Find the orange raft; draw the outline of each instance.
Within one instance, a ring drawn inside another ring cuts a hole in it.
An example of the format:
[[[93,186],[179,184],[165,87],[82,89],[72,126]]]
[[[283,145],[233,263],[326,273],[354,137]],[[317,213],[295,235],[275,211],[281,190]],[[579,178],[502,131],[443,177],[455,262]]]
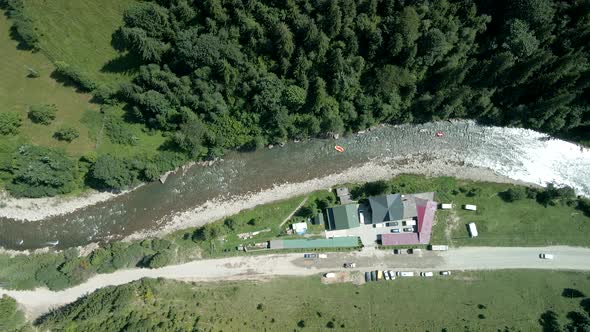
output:
[[[339,152],[344,152],[344,148],[338,145],[336,145],[335,147],[335,151],[336,150]]]

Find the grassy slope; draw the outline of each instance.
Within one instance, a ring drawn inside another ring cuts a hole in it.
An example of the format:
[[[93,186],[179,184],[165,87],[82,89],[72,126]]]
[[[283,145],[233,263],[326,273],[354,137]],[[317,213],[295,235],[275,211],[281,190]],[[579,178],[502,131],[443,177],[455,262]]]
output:
[[[562,324],[569,322],[565,317],[569,311],[577,311],[585,314],[580,305],[582,298],[572,299],[561,296],[564,288],[573,288],[590,295],[590,280],[588,274],[565,272],[529,271],[501,271],[497,272],[459,273],[448,278],[437,277],[429,279],[411,278],[386,282],[376,282],[361,286],[346,284],[322,285],[317,277],[276,279],[269,282],[225,282],[217,284],[189,284],[160,280],[155,286],[139,289],[129,301],[118,300],[120,304],[114,311],[104,310],[90,318],[69,322],[79,312],[75,309],[70,317],[41,326],[45,328],[62,328],[67,326],[71,329],[86,330],[93,325],[108,321],[112,324],[120,324],[133,310],[155,322],[166,321],[172,306],[176,322],[187,321],[187,329],[199,317],[197,325],[199,329],[236,331],[241,330],[273,330],[277,331],[298,330],[325,330],[328,322],[333,321],[336,330],[363,331],[440,331],[444,328],[448,331],[494,331],[507,329],[511,331],[529,331],[542,330],[539,321],[540,315],[549,309],[557,313]],[[101,301],[97,294],[92,294],[84,303],[94,300],[94,305],[100,305]],[[137,283],[123,286],[138,289]],[[304,321],[305,328],[299,328],[298,321]],[[110,292],[113,288],[99,292]]]
[[[128,73],[120,72],[104,71],[103,69],[109,61],[119,58],[120,54],[111,46],[111,35],[122,23],[122,13],[134,0],[73,1],[63,0],[44,1],[24,0],[27,10],[35,24],[36,28],[41,31],[40,44],[41,48],[51,59],[65,62],[75,66],[88,73],[94,80],[102,82],[120,82],[128,79]]]
[[[42,52],[36,53],[17,49],[17,42],[10,38],[9,31],[11,23],[4,15],[0,15],[0,57],[3,61],[0,71],[0,111],[19,111],[24,119],[19,135],[15,137],[7,136],[0,139],[0,158],[4,158],[19,145],[25,143],[63,148],[71,155],[76,157],[95,149],[99,153],[114,153],[120,155],[153,154],[166,139],[159,133],[150,136],[141,130],[145,127],[140,124],[128,124],[129,127],[139,139],[137,146],[126,146],[110,143],[102,130],[102,114],[98,112],[99,106],[89,102],[91,96],[87,94],[77,93],[73,87],[67,87],[50,77],[54,67],[49,59],[62,60],[75,65],[87,72],[95,79],[104,82],[119,82],[130,79],[126,73],[104,73],[99,70],[111,60],[120,56],[110,45],[111,34],[121,23],[122,12],[132,1],[91,2],[50,1],[29,3],[27,8],[33,19],[38,30],[43,31],[40,39]],[[49,126],[34,124],[27,118],[28,107],[34,104],[57,104],[58,111],[56,120]],[[52,138],[53,133],[64,124],[77,128],[81,136],[71,143],[60,142]],[[40,78],[27,78],[28,72],[27,67],[33,68],[42,74]]]
[[[24,120],[21,128],[19,137],[2,137],[3,150],[9,150],[20,143],[29,142],[39,145],[62,147],[70,154],[79,155],[94,148],[94,141],[90,138],[88,129],[80,122],[85,111],[97,113],[97,106],[89,103],[90,95],[76,93],[72,87],[65,87],[50,77],[53,67],[50,61],[40,53],[18,50],[16,41],[10,39],[9,33],[10,23],[4,15],[0,15],[0,58],[2,62],[0,69],[0,111],[17,111],[22,114]],[[32,123],[27,117],[28,107],[34,104],[55,104],[58,108],[57,118],[51,125],[45,126]],[[65,124],[77,127],[81,136],[69,144],[55,140],[52,136],[56,129]],[[26,66],[31,67],[40,72],[41,78],[27,78],[28,72]]]

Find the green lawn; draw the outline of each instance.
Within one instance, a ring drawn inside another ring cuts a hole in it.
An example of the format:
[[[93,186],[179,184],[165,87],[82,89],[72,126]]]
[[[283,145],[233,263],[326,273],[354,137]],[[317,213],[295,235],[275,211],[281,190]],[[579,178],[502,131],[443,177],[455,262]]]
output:
[[[230,282],[190,284],[161,280],[147,280],[101,290],[62,311],[56,311],[40,326],[45,329],[91,331],[108,322],[111,329],[159,326],[160,331],[191,330],[196,327],[200,330],[229,331],[253,330],[262,331],[308,331],[330,330],[349,331],[541,331],[540,317],[548,310],[555,312],[560,326],[571,322],[565,316],[574,310],[584,317],[589,317],[580,304],[584,297],[572,298],[561,295],[566,287],[578,290],[586,296],[590,295],[590,279],[588,273],[536,271],[516,271],[459,273],[447,278],[410,278],[386,282],[382,281],[359,286],[348,284],[322,285],[318,277],[277,279],[267,282]]]
[[[118,67],[125,67],[126,61],[116,61],[122,55],[111,46],[111,37],[113,33],[122,23],[122,12],[135,1],[131,0],[74,1],[62,0],[42,1],[24,0],[28,13],[30,14],[36,28],[41,31],[40,42],[41,49],[54,61],[63,61],[84,71],[95,81],[109,83],[127,81],[131,73],[118,71]],[[105,69],[105,65],[114,60],[113,67],[116,71]]]
[[[562,245],[590,246],[590,218],[572,207],[559,205],[545,207],[532,199],[525,199],[510,203],[503,201],[497,193],[506,190],[510,185],[487,183],[464,182],[462,185],[469,188],[476,187],[481,189],[481,193],[474,197],[468,197],[464,194],[450,195],[439,201],[447,203],[451,202],[455,205],[452,211],[438,211],[437,221],[441,224],[434,227],[433,242],[448,242],[444,229],[450,226],[450,244],[461,246],[517,246]],[[476,222],[479,237],[470,239],[465,225],[471,222]],[[463,204],[477,204],[477,212],[462,209]]]

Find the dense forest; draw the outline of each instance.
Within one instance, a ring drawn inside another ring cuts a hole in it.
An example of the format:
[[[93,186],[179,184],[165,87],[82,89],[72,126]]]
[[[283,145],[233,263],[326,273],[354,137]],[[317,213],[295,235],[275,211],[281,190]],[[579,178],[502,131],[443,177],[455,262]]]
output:
[[[124,13],[124,24],[116,36],[119,46],[133,53],[145,63],[132,83],[123,86],[119,94],[150,127],[172,132],[173,141],[194,158],[218,154],[220,148],[252,147],[298,138],[332,135],[361,130],[382,122],[395,124],[454,118],[469,118],[500,125],[521,126],[556,134],[587,124],[590,120],[589,88],[590,1],[556,2],[549,0],[487,1],[401,1],[397,0],[263,1],[211,0],[205,1],[161,0],[135,4]]]
[[[81,90],[90,91],[103,106],[105,135],[115,144],[135,146],[138,138],[128,128],[129,123],[141,123],[149,133],[162,133],[168,141],[151,155],[129,156],[105,153],[84,155],[77,163],[74,175],[59,154],[63,152],[25,147],[0,163],[0,177],[8,183],[7,188],[15,196],[37,197],[65,193],[86,186],[103,189],[126,189],[142,181],[150,181],[190,159],[217,158],[228,149],[250,150],[292,139],[335,136],[365,129],[380,123],[400,124],[459,118],[474,119],[487,124],[525,127],[559,136],[571,138],[590,131],[590,1],[516,0],[451,0],[435,1],[413,0],[205,0],[156,0],[135,3],[123,12],[123,24],[112,36],[112,46],[121,52],[122,58],[133,58],[132,79],[116,86],[94,82],[86,72],[63,62],[55,62],[57,76],[70,78]],[[14,22],[14,29],[33,50],[38,48],[39,34],[26,15],[20,0],[0,0]],[[0,135],[17,135],[22,120],[16,113],[0,112]],[[28,112],[29,120],[48,125],[56,115],[51,105],[40,105]],[[53,135],[56,140],[70,142],[80,135],[73,127],[62,127]],[[124,113],[125,121],[110,115]]]

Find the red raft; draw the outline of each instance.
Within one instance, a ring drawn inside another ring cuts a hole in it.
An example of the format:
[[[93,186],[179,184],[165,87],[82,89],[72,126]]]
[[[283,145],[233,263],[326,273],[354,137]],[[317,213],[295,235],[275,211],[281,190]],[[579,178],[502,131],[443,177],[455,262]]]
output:
[[[435,136],[438,137],[443,137],[444,135],[445,134],[441,131],[437,131],[439,132],[436,132]]]
[[[338,145],[336,145],[335,147],[335,151],[336,150],[339,152],[344,152],[344,148]]]

